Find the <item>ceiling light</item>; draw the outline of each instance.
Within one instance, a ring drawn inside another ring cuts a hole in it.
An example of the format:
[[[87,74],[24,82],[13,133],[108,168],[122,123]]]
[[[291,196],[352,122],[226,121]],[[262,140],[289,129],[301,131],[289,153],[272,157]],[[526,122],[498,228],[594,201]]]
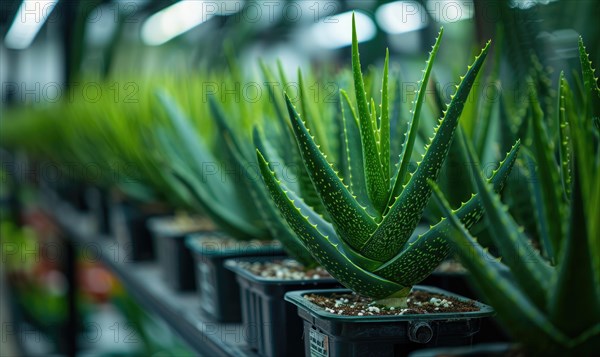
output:
[[[310,30],[315,43],[321,47],[332,49],[348,46],[352,44],[352,11],[326,17],[313,25]],[[376,27],[372,19],[366,14],[359,12],[355,12],[355,17],[357,33],[357,38],[358,42],[365,42],[376,36]]]
[[[5,47],[13,49],[25,49],[30,46],[39,31],[53,10],[58,0],[44,0],[38,1],[24,0],[20,6],[13,22],[5,37]]]

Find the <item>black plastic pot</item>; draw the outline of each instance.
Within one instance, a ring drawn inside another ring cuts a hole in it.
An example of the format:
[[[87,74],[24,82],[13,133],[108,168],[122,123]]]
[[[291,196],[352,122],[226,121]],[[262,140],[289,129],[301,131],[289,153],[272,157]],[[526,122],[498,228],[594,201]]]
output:
[[[416,351],[410,354],[409,357],[448,357],[452,356],[459,357],[500,357],[508,355],[515,347],[515,345],[510,343],[491,343],[489,344],[484,344],[465,347],[435,348]]]
[[[162,212],[157,210],[145,211],[137,204],[127,201],[118,202],[112,203],[110,207],[110,222],[112,235],[116,238],[120,249],[124,254],[123,261],[141,261],[152,260],[155,256],[155,252],[151,235],[147,225],[148,220],[154,217],[166,216],[170,212]]]
[[[148,227],[151,233],[164,280],[172,288],[179,291],[192,291],[196,289],[196,276],[194,266],[194,260],[190,251],[185,244],[185,237],[191,233],[199,233],[203,231],[192,231],[173,227],[174,217],[156,217],[148,219]]]
[[[89,212],[90,208],[89,203],[86,198],[86,191],[89,187],[84,184],[70,179],[62,179],[52,183],[52,185],[57,195],[65,202],[69,203],[73,207],[80,212]]]
[[[196,265],[196,273],[198,292],[201,302],[200,306],[204,316],[211,321],[220,322],[241,322],[240,290],[233,272],[227,269],[224,264],[226,259],[259,256],[279,256],[284,254],[280,245],[275,242],[271,245],[263,245],[253,244],[245,245],[243,241],[233,246],[218,243],[219,237],[225,241],[225,235],[219,235],[215,233],[209,234],[194,234],[186,237],[186,246],[192,251]]]
[[[226,267],[236,273],[241,295],[242,320],[246,334],[246,341],[259,355],[271,357],[282,356],[304,356],[304,349],[302,339],[303,323],[297,313],[297,309],[284,301],[284,296],[287,292],[312,288],[324,289],[342,287],[334,278],[320,279],[286,280],[265,278],[255,275],[246,269],[235,264],[235,262],[261,262],[287,259],[283,257],[268,258],[251,258],[230,260],[226,262]]]
[[[111,234],[110,213],[110,209],[109,196],[107,192],[97,187],[89,186],[85,192],[85,198],[90,212],[94,218],[97,232],[106,236]]]
[[[285,299],[298,307],[298,314],[304,321],[304,335],[305,351],[307,356],[404,356],[409,352],[419,348],[439,346],[456,346],[472,344],[473,336],[479,331],[481,318],[494,314],[492,307],[476,302],[481,311],[458,313],[412,314],[397,316],[344,316],[331,313],[305,299],[303,295],[312,294],[329,295],[335,293],[350,293],[345,289],[294,291],[286,294]],[[453,297],[464,300],[468,299],[433,287],[415,286],[414,289]]]

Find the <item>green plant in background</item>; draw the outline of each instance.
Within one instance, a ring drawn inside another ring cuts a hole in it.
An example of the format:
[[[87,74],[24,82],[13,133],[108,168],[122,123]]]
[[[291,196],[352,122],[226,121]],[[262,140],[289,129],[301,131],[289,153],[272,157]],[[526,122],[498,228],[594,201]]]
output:
[[[473,175],[490,223],[493,227],[493,237],[503,262],[488,254],[460,221],[456,213],[452,211],[441,192],[436,191],[436,197],[453,227],[450,237],[462,261],[470,270],[474,283],[498,313],[498,317],[518,341],[531,351],[543,355],[592,355],[600,349],[600,236],[600,170],[599,131],[595,123],[600,113],[600,90],[581,38],[579,48],[584,85],[573,92],[562,73],[559,80],[559,97],[556,124],[560,132],[556,151],[549,139],[541,110],[532,92],[534,143],[533,155],[537,167],[541,199],[538,203],[543,209],[546,228],[541,253],[532,247],[527,236],[479,173]],[[473,161],[475,156],[471,147],[469,152]],[[557,163],[554,154],[557,150],[559,159]]]
[[[162,165],[168,168],[171,175],[170,181],[174,184],[178,184],[191,194],[197,208],[205,211],[224,231],[239,239],[270,239],[271,235],[267,226],[261,215],[260,202],[247,193],[253,177],[247,172],[249,164],[244,155],[244,142],[252,140],[247,136],[251,131],[251,122],[262,116],[262,108],[260,103],[255,107],[249,107],[246,103],[235,100],[222,103],[234,113],[226,117],[222,109],[214,98],[210,97],[210,103],[203,102],[205,106],[211,108],[202,116],[191,116],[182,109],[177,101],[165,91],[160,91],[157,96],[168,117],[169,125],[162,125],[156,129],[158,147],[162,157]],[[214,121],[223,139],[211,145],[210,142],[215,133],[211,132],[198,132],[195,128],[196,123],[202,121]],[[238,79],[222,77],[215,78],[212,82],[233,88],[241,83]]]
[[[112,96],[115,91],[110,81],[103,85],[103,93],[111,94],[102,96],[98,102],[91,102],[85,98],[77,98],[65,110],[69,120],[63,129],[68,139],[74,160],[82,165],[91,164],[97,166],[101,175],[96,181],[103,187],[116,187],[131,197],[143,202],[160,200],[169,203],[174,207],[186,209],[190,204],[184,200],[186,196],[173,193],[177,188],[172,185],[164,174],[153,149],[156,145],[152,134],[155,127],[165,123],[167,119],[160,111],[154,99],[154,88],[158,86],[165,87],[174,87],[172,80],[160,78],[128,81],[129,89],[119,97]],[[192,74],[186,85],[178,85],[191,93],[199,93],[190,85],[201,81],[203,74]],[[191,107],[195,113],[201,113],[203,108]],[[191,100],[186,94],[181,93],[181,100]],[[130,93],[136,93],[132,99]]]
[[[281,153],[279,172],[284,173],[294,180],[294,187],[299,189],[308,197],[317,197],[309,180],[302,179],[305,175],[293,171],[294,165],[298,163],[298,151],[289,145],[293,138],[282,104],[272,86],[266,86],[269,96],[263,95],[254,104],[242,97],[237,100],[220,100],[215,96],[223,93],[205,97],[210,111],[205,117],[189,117],[172,97],[164,91],[157,94],[172,124],[156,129],[163,155],[163,163],[172,174],[172,179],[179,182],[189,191],[200,209],[204,211],[226,232],[237,239],[278,239],[287,252],[306,267],[314,266],[316,262],[282,217],[270,198],[258,172],[252,137],[267,136],[271,140],[266,146],[270,152]],[[220,83],[223,87],[231,88],[244,83],[236,63],[231,60],[230,69],[232,76],[215,78],[211,83]],[[283,69],[279,64],[279,82],[270,70],[261,63],[265,83],[278,83],[285,86],[289,83],[284,74]],[[304,110],[325,115],[329,109],[323,98],[318,98],[313,102],[307,101]],[[194,132],[194,122],[208,119],[214,122],[217,132]],[[320,121],[314,120],[314,127],[325,137],[335,137],[336,128],[324,127]],[[306,77],[298,73],[299,96],[306,96]],[[219,138],[211,146],[208,141],[218,133]],[[253,131],[251,127],[261,127],[263,132]],[[331,140],[331,150],[336,151]]]
[[[361,294],[377,299],[378,303],[393,306],[406,306],[406,298],[414,284],[426,278],[447,255],[449,247],[444,238],[448,223],[441,221],[424,234],[409,241],[411,234],[418,223],[431,192],[426,180],[435,180],[447,153],[465,101],[487,54],[487,45],[469,68],[439,123],[415,172],[410,175],[408,166],[418,129],[421,109],[425,95],[425,89],[442,36],[441,31],[431,51],[414,105],[413,114],[398,165],[394,168],[389,161],[389,148],[388,57],[385,62],[382,83],[381,109],[378,113],[374,100],[367,101],[360,64],[354,23],[352,57],[355,92],[358,109],[356,113],[347,95],[341,92],[350,111],[342,117],[345,133],[346,160],[350,168],[347,176],[341,178],[321,150],[294,106],[288,99],[287,104],[291,123],[303,162],[326,213],[323,217],[286,185],[269,166],[269,153],[262,149],[264,145],[259,140],[257,154],[262,174],[269,192],[283,216],[317,261],[344,285]],[[465,224],[470,226],[481,218],[482,212],[478,197],[474,196],[459,209],[458,213]],[[500,190],[514,162],[519,146],[517,142],[490,181],[496,190]]]
[[[100,96],[94,99],[87,98],[84,91],[75,91],[67,96],[66,101],[44,108],[25,109],[20,112],[11,113],[12,118],[4,123],[1,138],[4,145],[14,149],[24,149],[32,159],[41,161],[48,160],[62,171],[54,178],[70,179],[108,189],[116,188],[138,202],[150,202],[161,201],[181,210],[189,210],[195,205],[189,199],[190,195],[180,183],[173,181],[171,176],[164,172],[154,133],[155,128],[169,122],[155,101],[155,87],[179,89],[178,98],[185,103],[194,116],[204,117],[209,110],[196,102],[192,97],[200,96],[202,84],[206,77],[201,73],[188,74],[185,81],[177,81],[177,77],[163,78],[159,77],[124,80],[125,87],[115,87],[119,82],[105,81],[99,82],[89,81],[98,85]],[[213,132],[210,122],[202,121],[195,124],[194,131]]]

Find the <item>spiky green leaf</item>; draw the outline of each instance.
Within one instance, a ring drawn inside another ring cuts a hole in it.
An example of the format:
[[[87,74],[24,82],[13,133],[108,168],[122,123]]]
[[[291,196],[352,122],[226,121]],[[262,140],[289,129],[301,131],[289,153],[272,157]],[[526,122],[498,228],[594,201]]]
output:
[[[388,85],[389,67],[389,50],[386,49],[386,55],[384,63],[384,68],[382,78],[381,109],[379,132],[379,147],[380,159],[384,173],[384,177],[390,177],[390,117]]]
[[[509,214],[507,207],[503,205],[498,196],[489,186],[479,171],[474,168],[478,165],[473,165],[473,177],[475,182],[490,224],[494,227],[492,231],[495,245],[514,273],[516,281],[522,289],[526,291],[532,302],[541,308],[545,308],[546,300],[546,295],[551,277],[551,268],[531,245],[528,239],[523,233],[522,229]],[[474,151],[468,140],[464,140],[470,162],[477,163]]]
[[[363,167],[363,156],[360,138],[360,130],[357,116],[355,111],[347,94],[344,90],[340,90],[342,119],[344,123],[344,138],[346,153],[345,158],[348,169],[348,179],[352,193],[355,195],[359,203],[367,208],[368,211],[373,215],[377,214],[372,205],[368,197]]]
[[[287,95],[286,100],[292,125],[303,160],[310,177],[333,224],[340,236],[351,246],[355,248],[361,245],[376,228],[376,222],[358,202],[338,176],[326,158],[319,149]]]
[[[419,124],[422,105],[426,96],[426,91],[435,58],[439,49],[443,33],[443,28],[441,28],[427,60],[425,68],[423,72],[423,76],[420,81],[420,86],[414,103],[414,107],[411,111],[412,115],[407,129],[406,140],[403,144],[398,169],[392,181],[393,187],[388,205],[392,205],[398,196],[401,194],[407,173],[416,139],[419,128]]]
[[[414,285],[429,275],[447,255],[449,250],[449,243],[446,236],[450,227],[451,223],[443,219],[415,240],[408,243],[401,253],[391,259],[379,268],[375,272],[383,277],[404,285]],[[492,185],[495,192],[500,192],[505,184],[517,158],[521,142],[517,141],[488,181]],[[484,212],[479,195],[473,195],[467,202],[462,204],[460,208],[453,212],[467,229],[480,220]],[[429,259],[421,259],[426,255]]]
[[[488,42],[462,79],[455,94],[452,99],[444,117],[440,120],[439,125],[435,130],[435,134],[427,148],[422,160],[407,185],[393,204],[377,229],[359,250],[364,255],[372,259],[385,261],[394,256],[397,251],[404,245],[417,225],[430,196],[431,189],[427,182],[428,179],[435,180],[444,161],[451,143],[459,118],[470,91],[486,57],[489,46]]]
[[[388,194],[388,181],[383,172],[378,151],[375,132],[373,127],[366,94],[359,56],[355,19],[353,13],[352,32],[352,63],[355,93],[357,103],[362,145],[363,149],[364,174],[367,186],[367,192],[374,207],[381,213],[387,202]]]
[[[591,250],[591,243],[588,238],[590,222],[586,216],[578,172],[576,165],[574,179],[573,196],[571,200],[571,207],[568,239],[564,240],[559,259],[560,264],[557,270],[557,279],[549,295],[549,316],[556,324],[561,326],[561,330],[571,337],[576,337],[584,332],[588,327],[600,322],[600,296],[597,295],[598,291],[594,272],[592,255],[596,253]],[[577,303],[573,305],[573,295],[576,290],[577,294]]]
[[[563,203],[562,196],[559,191],[560,187],[559,170],[553,155],[554,151],[552,143],[549,138],[543,122],[543,114],[536,94],[532,91],[530,95],[532,122],[533,149],[537,160],[537,165],[539,184],[542,191],[542,201],[538,203],[545,216],[548,223],[548,230],[547,234],[555,255],[552,259],[556,259],[556,254],[560,248],[560,243],[564,234],[564,228],[561,209]]]
[[[357,265],[355,259],[350,259],[348,252],[340,251],[342,245],[335,241],[336,237],[335,232],[324,224],[318,224],[310,220],[308,213],[297,207],[297,202],[290,199],[289,194],[277,180],[261,153],[257,149],[257,157],[266,186],[274,202],[288,223],[317,261],[333,276],[347,287],[376,298],[383,298],[405,289],[405,287],[381,278],[365,270],[361,266]]]
[[[461,261],[473,276],[475,285],[484,295],[487,301],[499,311],[503,312],[497,317],[512,329],[513,336],[525,341],[555,341],[553,346],[535,346],[539,348],[545,348],[548,353],[554,348],[568,344],[568,339],[560,330],[551,323],[544,313],[517,285],[514,281],[514,275],[507,271],[505,266],[488,253],[487,249],[481,247],[455,215],[439,189],[435,189],[433,195],[453,227],[448,235]]]
[[[564,72],[561,72],[559,81],[558,106],[558,117],[559,137],[560,143],[559,148],[561,171],[560,169],[563,191],[565,198],[569,199],[571,195],[571,183],[572,147],[569,125],[566,115],[566,97],[570,95],[570,89],[564,75]]]

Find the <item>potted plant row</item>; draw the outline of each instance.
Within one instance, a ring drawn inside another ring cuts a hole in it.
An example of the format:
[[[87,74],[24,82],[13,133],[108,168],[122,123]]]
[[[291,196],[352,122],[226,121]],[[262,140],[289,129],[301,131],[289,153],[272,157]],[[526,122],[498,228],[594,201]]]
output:
[[[182,213],[175,216],[160,216],[151,218],[147,221],[147,225],[152,237],[152,242],[157,254],[158,261],[161,267],[164,281],[175,290],[180,291],[194,291],[196,288],[196,277],[193,257],[190,250],[185,246],[185,240],[188,235],[194,233],[209,233],[215,231],[215,227],[213,223],[205,217],[200,216],[196,217]]]

